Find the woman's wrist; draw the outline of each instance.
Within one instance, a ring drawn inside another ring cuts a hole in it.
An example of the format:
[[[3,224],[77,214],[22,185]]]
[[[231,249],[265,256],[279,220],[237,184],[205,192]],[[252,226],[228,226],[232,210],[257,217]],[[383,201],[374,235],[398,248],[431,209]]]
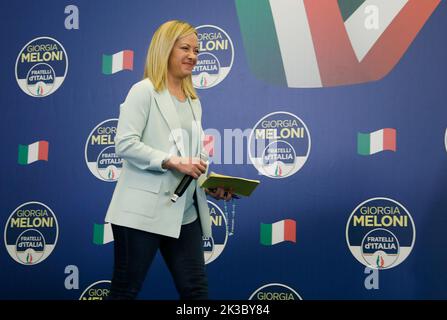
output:
[[[181,161],[180,157],[179,157],[175,155],[170,155],[169,157],[162,162],[162,167],[165,169],[176,169],[177,171],[177,163],[178,165]]]
[[[165,169],[172,169],[172,163],[171,159],[173,158],[173,155],[170,155],[162,161],[162,168]]]

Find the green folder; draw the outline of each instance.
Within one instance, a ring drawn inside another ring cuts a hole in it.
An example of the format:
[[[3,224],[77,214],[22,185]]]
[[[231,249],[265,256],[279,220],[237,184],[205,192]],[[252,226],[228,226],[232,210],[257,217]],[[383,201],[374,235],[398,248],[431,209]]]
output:
[[[210,189],[220,187],[228,188],[232,188],[235,194],[245,196],[250,196],[251,194],[261,181],[257,180],[254,180],[237,177],[223,175],[212,172],[201,185],[202,188],[206,188]]]

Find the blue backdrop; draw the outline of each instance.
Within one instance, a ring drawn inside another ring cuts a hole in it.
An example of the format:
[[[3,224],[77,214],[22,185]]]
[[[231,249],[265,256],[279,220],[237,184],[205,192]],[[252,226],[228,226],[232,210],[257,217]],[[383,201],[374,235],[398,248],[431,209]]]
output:
[[[81,0],[71,1],[49,1],[1,2],[0,34],[4,44],[1,52],[2,70],[0,74],[3,142],[1,162],[1,226],[4,231],[4,244],[0,253],[0,299],[95,299],[108,292],[103,290],[83,292],[90,287],[107,288],[107,283],[94,284],[112,277],[113,243],[94,244],[94,224],[100,230],[119,172],[119,165],[98,167],[97,157],[113,140],[113,130],[98,147],[92,146],[91,136],[103,121],[119,118],[119,107],[131,86],[142,78],[147,48],[153,33],[160,24],[171,19],[183,19],[198,27],[199,35],[215,35],[223,47],[215,48],[202,36],[202,61],[207,68],[197,69],[194,75],[203,109],[203,126],[214,139],[214,154],[224,153],[224,140],[235,148],[234,140],[225,136],[225,129],[246,131],[243,141],[243,163],[235,163],[234,149],[232,163],[224,164],[214,159],[209,169],[220,173],[261,180],[261,184],[250,197],[235,201],[234,235],[227,232],[222,214],[225,205],[210,198],[216,239],[205,241],[211,298],[220,299],[285,299],[447,299],[445,218],[447,170],[446,137],[447,120],[445,83],[447,43],[442,31],[447,27],[446,4],[441,2],[424,20],[414,40],[396,37],[389,48],[381,44],[383,57],[376,60],[377,68],[396,47],[407,40],[409,46],[392,70],[377,79],[365,73],[350,79],[349,70],[336,66],[342,82],[308,86],[268,81],[269,73],[256,70],[260,64],[267,71],[279,55],[288,81],[294,76],[293,64],[306,71],[306,66],[293,61],[293,41],[302,37],[292,32],[281,34],[282,12],[288,12],[275,1],[205,1]],[[305,128],[303,135],[295,138],[284,137],[303,164],[297,166],[293,152],[285,151],[293,160],[255,166],[248,155],[249,133],[261,119],[296,120],[296,128]],[[144,299],[176,299],[177,294],[164,262],[157,255],[140,297]],[[322,61],[317,44],[328,39],[317,39],[315,22],[307,6],[311,39],[298,45],[298,54],[312,48],[307,56],[320,71],[315,73],[324,80],[323,63],[337,65],[338,47],[331,48],[334,60]],[[358,207],[399,209],[396,215],[407,217],[407,225],[386,225],[385,213],[358,214],[364,218],[354,219]],[[393,26],[398,35],[403,32],[400,13],[415,0],[401,1],[401,11],[390,11],[396,18],[383,32],[378,43]],[[380,1],[348,1],[352,16],[371,18],[371,11],[359,12],[361,5],[380,5]],[[279,243],[271,245],[261,244],[261,223],[268,226]],[[133,56],[115,55],[112,60],[116,73],[106,74],[107,58],[125,50],[133,51]],[[364,155],[359,151],[365,142],[376,146],[376,153]],[[278,39],[269,46],[257,46],[264,36]],[[389,230],[376,239],[367,238],[367,232]],[[367,251],[363,241],[376,243],[377,250]],[[309,5],[309,1],[290,0],[291,6]],[[52,51],[63,52],[61,59],[43,53]],[[232,203],[228,204],[230,230]],[[268,30],[267,19],[277,27]],[[104,122],[113,129],[117,121]],[[289,226],[284,237],[282,224]],[[377,204],[373,198],[384,198]],[[297,17],[307,14],[301,10]]]

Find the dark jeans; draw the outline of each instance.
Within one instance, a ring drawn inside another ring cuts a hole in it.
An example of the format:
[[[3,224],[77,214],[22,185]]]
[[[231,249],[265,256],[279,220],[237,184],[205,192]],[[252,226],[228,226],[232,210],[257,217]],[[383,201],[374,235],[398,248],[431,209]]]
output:
[[[181,300],[202,299],[208,299],[208,284],[205,269],[201,227],[198,218],[192,223],[183,225],[178,239],[112,224],[114,239],[114,270],[110,293],[108,299],[112,300],[121,299],[135,299],[140,291],[148,270],[159,248],[173,279]]]

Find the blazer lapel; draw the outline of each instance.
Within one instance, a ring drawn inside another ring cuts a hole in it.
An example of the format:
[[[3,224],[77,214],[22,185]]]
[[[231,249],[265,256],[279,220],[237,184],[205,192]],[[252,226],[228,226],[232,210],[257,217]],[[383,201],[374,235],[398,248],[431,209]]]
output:
[[[180,121],[178,115],[171,97],[168,90],[166,89],[159,93],[154,91],[155,92],[154,97],[156,101],[158,107],[161,113],[168,125],[170,129],[170,139],[174,140],[175,144],[177,147],[182,157],[185,157],[185,153],[184,149],[183,138]]]
[[[196,147],[197,152],[196,157],[200,157],[201,150],[202,132],[201,123],[200,119],[201,119],[200,109],[198,105],[197,100],[192,100],[189,96],[188,98],[189,104],[190,104],[195,122],[197,126],[196,129],[196,133],[198,134],[193,135],[193,138],[196,138],[196,142],[197,148]]]

